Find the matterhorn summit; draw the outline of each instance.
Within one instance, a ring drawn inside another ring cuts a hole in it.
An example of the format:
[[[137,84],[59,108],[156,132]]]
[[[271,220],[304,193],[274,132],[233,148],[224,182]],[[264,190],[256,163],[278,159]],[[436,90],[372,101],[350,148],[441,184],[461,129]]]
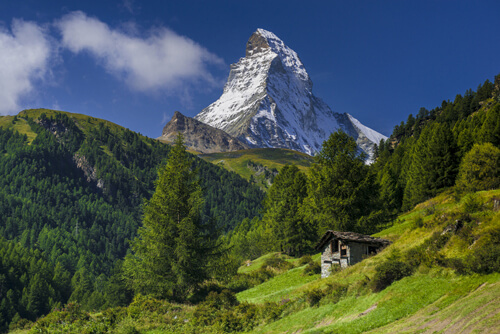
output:
[[[197,120],[224,131],[253,147],[289,148],[312,155],[321,149],[323,141],[327,139],[331,133],[341,129],[356,139],[358,146],[372,158],[374,144],[387,137],[368,128],[348,114],[335,113],[320,99],[312,94],[313,84],[298,55],[273,33],[259,28],[248,40],[246,48],[246,56],[231,66],[229,77],[220,98],[195,116]]]

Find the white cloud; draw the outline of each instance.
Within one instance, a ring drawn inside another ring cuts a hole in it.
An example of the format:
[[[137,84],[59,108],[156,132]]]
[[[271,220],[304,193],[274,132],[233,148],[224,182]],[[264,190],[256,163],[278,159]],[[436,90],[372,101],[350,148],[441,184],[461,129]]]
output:
[[[33,91],[33,86],[36,81],[44,78],[48,71],[49,61],[51,54],[51,44],[48,37],[43,29],[38,25],[34,23],[15,19],[12,23],[11,30],[0,28],[0,114],[4,115],[6,114],[20,111],[21,99],[29,93]]]
[[[207,67],[212,64],[224,64],[221,59],[190,39],[179,35],[168,29],[162,28],[150,31],[146,37],[140,37],[136,34],[115,29],[111,29],[108,25],[95,18],[89,17],[84,12],[76,11],[65,16],[56,24],[62,34],[62,45],[75,53],[87,52],[94,56],[107,71],[120,79],[124,79],[129,86],[138,91],[148,91],[162,89],[175,89],[182,88],[184,84],[202,81],[215,85],[216,82]]]

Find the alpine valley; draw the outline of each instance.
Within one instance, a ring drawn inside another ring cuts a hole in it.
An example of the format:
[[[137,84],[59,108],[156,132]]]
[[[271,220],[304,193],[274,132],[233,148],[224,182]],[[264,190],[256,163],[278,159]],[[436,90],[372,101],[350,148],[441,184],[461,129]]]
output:
[[[246,56],[231,66],[231,70],[222,94],[219,99],[201,111],[195,119],[212,127],[223,131],[232,137],[229,142],[242,142],[238,146],[232,145],[235,149],[244,145],[254,148],[286,148],[313,155],[321,149],[322,144],[332,132],[341,130],[355,139],[359,148],[367,154],[369,161],[373,160],[374,146],[387,137],[365,126],[352,116],[346,113],[341,114],[332,111],[329,106],[312,92],[313,84],[305,68],[298,55],[273,33],[259,28],[249,39],[246,46]],[[182,132],[187,144],[200,141],[191,138],[199,138],[200,134],[191,127],[185,127],[186,121],[179,122],[177,113],[172,120],[166,125],[161,138],[167,140],[172,137],[172,133]],[[202,137],[214,137],[204,142],[220,143],[220,132],[204,128]],[[194,150],[206,153],[215,151],[206,147],[205,143],[202,148],[198,145],[189,146]],[[222,151],[233,150],[226,144],[215,144]],[[175,124],[181,124],[178,129]]]

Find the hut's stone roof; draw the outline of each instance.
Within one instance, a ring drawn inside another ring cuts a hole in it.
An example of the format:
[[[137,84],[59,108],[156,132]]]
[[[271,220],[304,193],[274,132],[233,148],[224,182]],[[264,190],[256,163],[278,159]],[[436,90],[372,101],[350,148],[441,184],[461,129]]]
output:
[[[316,250],[322,250],[325,244],[332,239],[336,239],[344,241],[350,241],[369,244],[376,246],[380,246],[380,247],[389,245],[391,242],[385,239],[372,237],[368,235],[361,234],[352,232],[343,232],[330,230],[325,233],[316,246]]]

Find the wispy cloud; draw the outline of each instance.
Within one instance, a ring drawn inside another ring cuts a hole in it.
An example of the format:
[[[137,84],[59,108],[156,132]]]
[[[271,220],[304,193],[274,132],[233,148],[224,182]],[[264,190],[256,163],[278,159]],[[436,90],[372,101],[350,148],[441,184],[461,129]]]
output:
[[[217,83],[207,68],[215,64],[224,64],[221,59],[206,49],[190,39],[165,28],[161,28],[149,31],[146,36],[140,36],[130,31],[125,31],[111,28],[100,20],[87,16],[84,12],[76,11],[65,16],[56,24],[62,35],[62,46],[76,53],[87,52],[98,60],[101,65],[110,73],[118,78],[123,80],[133,89],[139,91],[152,91],[183,88],[186,83],[201,82],[217,85]]]
[[[33,91],[35,81],[42,79],[48,73],[49,63],[53,49],[48,36],[42,27],[34,23],[16,19],[12,23],[10,30],[0,28],[0,114],[4,115],[10,113],[19,111],[22,98]]]

